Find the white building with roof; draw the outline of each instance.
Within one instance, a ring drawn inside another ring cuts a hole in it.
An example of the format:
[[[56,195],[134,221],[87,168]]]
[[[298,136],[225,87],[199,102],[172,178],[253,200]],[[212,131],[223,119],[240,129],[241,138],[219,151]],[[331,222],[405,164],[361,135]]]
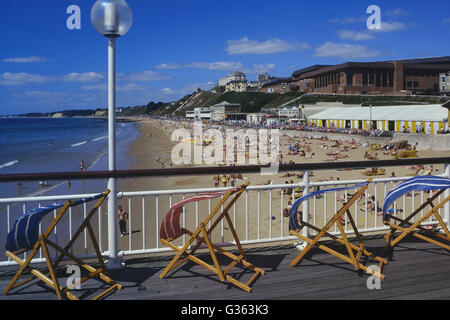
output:
[[[219,86],[224,87],[230,82],[232,81],[247,82],[245,73],[237,71],[234,71],[234,72],[226,76],[219,79],[218,84]]]
[[[207,108],[194,108],[194,110],[191,110],[186,112],[186,118],[190,119],[201,120],[205,119],[206,120],[211,118],[211,111]]]
[[[300,111],[298,107],[296,106],[283,106],[285,107],[280,107],[278,110],[278,115],[281,117],[298,118],[300,115]]]
[[[448,110],[440,105],[403,105],[401,106],[387,106],[365,107],[339,108],[331,108],[308,117],[307,121],[309,125],[315,125],[321,127],[352,128],[357,128],[367,130],[371,128],[385,131],[400,132],[408,132],[419,133],[421,128],[423,133],[435,134],[439,131],[448,129]]]

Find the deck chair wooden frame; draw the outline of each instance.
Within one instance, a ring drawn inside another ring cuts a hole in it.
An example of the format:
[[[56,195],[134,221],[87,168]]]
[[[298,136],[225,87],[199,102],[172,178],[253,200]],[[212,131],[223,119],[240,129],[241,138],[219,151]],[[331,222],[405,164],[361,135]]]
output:
[[[5,296],[12,290],[21,286],[37,278],[41,280],[54,290],[59,300],[66,298],[72,300],[79,300],[79,298],[71,292],[69,288],[61,286],[56,275],[56,269],[65,256],[66,257],[90,273],[83,277],[73,284],[73,288],[92,278],[97,278],[110,286],[91,300],[97,300],[116,289],[121,290],[122,286],[116,283],[105,274],[105,266],[90,220],[99,207],[103,202],[110,192],[110,190],[106,190],[101,196],[74,234],[72,238],[63,249],[60,246],[48,239],[49,236],[66,212],[68,208],[74,205],[74,202],[67,200],[47,229],[43,234],[39,234],[38,238],[26,260],[22,260],[18,255],[30,250],[28,249],[21,249],[14,252],[6,250],[6,255],[20,265],[19,269],[3,292]],[[94,268],[79,258],[70,253],[69,250],[77,239],[82,233],[86,228],[94,248],[99,266],[98,268]],[[39,270],[31,266],[31,262],[38,252],[41,247],[45,258],[47,270]],[[53,262],[50,256],[48,247],[54,248],[59,254]],[[26,270],[30,271],[32,276],[18,283],[17,282]]]
[[[289,265],[293,267],[299,263],[314,246],[348,263],[352,264],[356,271],[363,270],[382,279],[386,277],[381,273],[384,264],[388,264],[386,260],[366,250],[364,243],[351,214],[350,208],[357,200],[363,196],[371,179],[359,188],[356,192],[348,201],[344,203],[340,210],[336,212],[323,228],[321,229],[305,221],[301,221],[299,227],[294,230],[289,230],[290,234],[299,238],[308,244]],[[348,256],[340,253],[318,242],[325,236],[329,237],[334,241],[345,246],[347,250]],[[350,243],[344,229],[342,221],[345,214],[346,214],[358,242],[360,246]],[[379,262],[379,272],[363,265],[360,261],[363,255],[371,258]],[[301,231],[305,226],[319,233],[313,239],[301,235]],[[336,224],[341,237],[333,235],[327,232]],[[297,208],[293,206],[291,214],[295,214]],[[320,193],[326,192],[332,190],[322,190]],[[303,200],[297,200],[301,202]]]
[[[218,276],[222,282],[227,281],[247,292],[251,292],[251,285],[258,277],[265,274],[264,270],[256,267],[245,259],[245,255],[239,239],[231,219],[228,212],[229,210],[245,190],[249,183],[247,182],[240,187],[232,189],[226,192],[223,197],[205,219],[201,221],[198,227],[192,232],[182,227],[181,232],[174,237],[165,239],[161,238],[160,240],[162,244],[169,247],[177,253],[160,275],[161,279],[165,277],[168,273],[189,260],[205,268]],[[239,252],[238,256],[211,242],[210,235],[217,226],[225,218]],[[254,272],[253,276],[245,283],[241,282],[229,275],[229,273],[238,263]],[[214,264],[212,265],[199,258],[194,255],[202,244],[206,244],[208,252]],[[223,269],[219,263],[216,252],[220,253],[232,260],[230,264]],[[189,238],[184,246],[180,248],[174,245],[172,241],[185,234],[189,235]],[[224,204],[226,206],[219,215],[218,212]],[[209,229],[206,226],[211,222]],[[195,240],[197,243],[191,247]],[[226,204],[227,200],[230,201]],[[229,200],[232,195],[233,197]]]
[[[446,203],[450,201],[450,196],[446,197],[435,205],[433,203],[440,195],[446,191],[446,188],[439,190],[425,201],[420,206],[404,219],[395,216],[391,214],[386,214],[383,211],[383,223],[391,228],[385,236],[386,242],[386,250],[390,250],[404,238],[409,235],[423,240],[450,251],[450,233],[448,228],[439,213],[439,209],[443,207]],[[440,226],[443,233],[440,232],[435,229],[427,229],[420,225],[431,217],[434,217],[437,222],[436,226]],[[424,209],[429,206],[432,208],[425,214],[416,220],[415,217]],[[435,239],[430,238],[432,235]],[[389,221],[394,219],[394,222]]]

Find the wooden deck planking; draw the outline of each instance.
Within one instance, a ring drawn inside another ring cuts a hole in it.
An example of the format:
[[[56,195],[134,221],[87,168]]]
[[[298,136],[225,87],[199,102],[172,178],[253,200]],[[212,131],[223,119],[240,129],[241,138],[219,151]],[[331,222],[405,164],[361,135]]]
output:
[[[170,258],[144,259],[127,260],[127,269],[111,272],[112,277],[125,288],[109,296],[111,300],[155,299],[170,300],[274,300],[333,299],[450,299],[450,253],[445,250],[415,239],[407,239],[394,248],[393,259],[382,269],[387,278],[381,281],[381,289],[369,290],[366,285],[369,275],[362,272],[356,272],[353,266],[319,250],[312,250],[298,266],[291,268],[289,264],[299,252],[290,245],[267,248],[252,249],[247,251],[248,260],[266,271],[266,275],[259,277],[254,284],[251,293],[247,293],[229,284],[220,282],[219,278],[201,267],[190,263],[171,273],[164,279],[159,279],[159,274],[168,262]],[[55,295],[38,285],[35,284],[24,288],[21,292],[6,296],[0,296],[0,300],[9,299],[56,299]],[[383,257],[389,255],[384,250],[384,239],[371,237],[365,240],[368,250]],[[0,290],[5,289],[10,277],[0,275]],[[241,274],[242,269],[237,267],[231,270],[233,275]],[[252,275],[248,272],[243,274],[244,281]],[[89,282],[88,287],[98,286],[98,282]],[[365,265],[376,264],[374,260],[368,260]],[[225,264],[229,259],[220,259]]]

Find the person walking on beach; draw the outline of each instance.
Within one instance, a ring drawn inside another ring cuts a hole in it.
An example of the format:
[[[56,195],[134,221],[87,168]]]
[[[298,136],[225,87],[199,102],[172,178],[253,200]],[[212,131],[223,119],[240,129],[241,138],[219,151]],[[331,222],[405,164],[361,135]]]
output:
[[[219,187],[219,175],[215,175],[213,179],[214,183],[215,188],[216,187]]]
[[[128,220],[128,213],[123,210],[122,206],[119,205],[118,208],[118,212],[119,226],[121,234],[121,238],[122,237],[127,234],[126,229],[126,223]]]
[[[83,160],[81,160],[80,163],[80,171],[86,171],[86,169],[85,164]]]
[[[221,182],[222,182],[224,187],[225,187],[227,186],[228,178],[226,175],[221,175]]]

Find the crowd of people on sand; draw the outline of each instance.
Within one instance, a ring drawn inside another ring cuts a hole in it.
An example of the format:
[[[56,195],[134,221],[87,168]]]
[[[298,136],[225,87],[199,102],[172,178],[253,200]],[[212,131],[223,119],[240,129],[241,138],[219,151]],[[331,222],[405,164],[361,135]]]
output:
[[[242,176],[242,174],[232,174],[228,175],[224,174],[219,174],[221,175],[214,175],[213,178],[214,186],[219,188],[222,183],[222,187],[226,187],[229,182],[231,187],[235,187],[237,181],[240,180],[247,180],[248,178]]]

